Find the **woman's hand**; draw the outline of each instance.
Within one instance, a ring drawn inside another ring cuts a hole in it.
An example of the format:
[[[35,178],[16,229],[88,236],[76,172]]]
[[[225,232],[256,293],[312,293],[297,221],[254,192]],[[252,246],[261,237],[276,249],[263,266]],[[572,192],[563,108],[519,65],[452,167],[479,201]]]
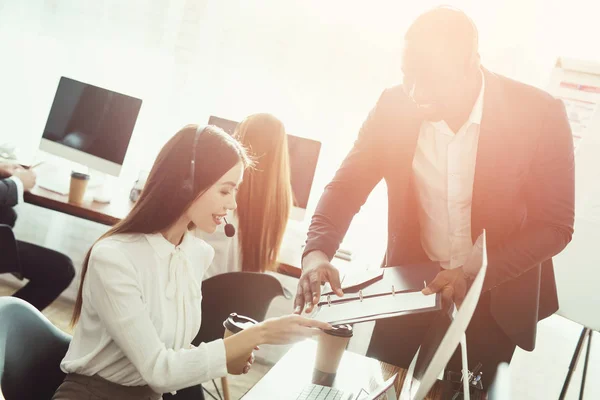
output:
[[[262,343],[269,344],[290,344],[312,336],[318,333],[322,330],[332,329],[331,325],[326,323],[313,320],[297,315],[288,315],[282,317],[269,319],[257,325],[262,328]]]
[[[236,375],[244,374],[248,373],[254,362],[256,358],[253,351],[248,358],[242,358],[235,360],[233,360],[227,363],[227,369],[229,374]]]
[[[238,374],[247,372],[250,368],[254,360],[252,352],[253,349],[258,350],[257,346],[264,344],[271,344],[275,345],[284,344],[290,344],[312,336],[323,330],[332,329],[331,325],[326,323],[308,319],[297,315],[290,315],[281,317],[269,319],[224,339],[227,361],[227,366],[229,374]]]

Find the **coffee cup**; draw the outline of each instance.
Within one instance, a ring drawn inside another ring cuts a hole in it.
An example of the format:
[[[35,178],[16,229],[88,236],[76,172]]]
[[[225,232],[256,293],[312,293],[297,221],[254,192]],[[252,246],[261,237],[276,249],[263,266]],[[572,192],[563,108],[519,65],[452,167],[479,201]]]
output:
[[[72,172],[71,175],[69,195],[69,202],[79,204],[83,203],[83,200],[90,176],[86,174],[77,172]]]
[[[350,339],[353,335],[353,330],[351,325],[338,325],[329,330],[325,330],[321,332],[318,339],[317,352],[314,370],[313,381],[316,379],[314,383],[327,384],[323,380],[327,381],[331,378],[335,377],[338,368],[342,357]]]
[[[239,315],[235,313],[231,313],[227,319],[223,323],[225,330],[224,335],[224,339],[254,325],[258,322],[251,318]]]

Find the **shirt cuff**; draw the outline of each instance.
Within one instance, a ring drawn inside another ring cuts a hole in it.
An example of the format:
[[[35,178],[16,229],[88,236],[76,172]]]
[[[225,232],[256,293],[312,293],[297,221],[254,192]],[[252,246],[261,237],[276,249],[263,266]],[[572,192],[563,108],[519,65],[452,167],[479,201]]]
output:
[[[219,339],[217,340],[205,343],[208,355],[208,360],[209,372],[214,378],[224,377],[228,375],[226,353],[225,345],[223,339]]]
[[[17,204],[19,204],[23,203],[23,197],[24,189],[22,181],[17,177],[16,176],[12,176],[8,178],[8,179],[12,180],[15,184],[17,188]]]
[[[474,279],[478,273],[482,266],[483,252],[483,238],[481,235],[477,240],[473,247],[469,256],[463,266],[463,271],[468,278]]]

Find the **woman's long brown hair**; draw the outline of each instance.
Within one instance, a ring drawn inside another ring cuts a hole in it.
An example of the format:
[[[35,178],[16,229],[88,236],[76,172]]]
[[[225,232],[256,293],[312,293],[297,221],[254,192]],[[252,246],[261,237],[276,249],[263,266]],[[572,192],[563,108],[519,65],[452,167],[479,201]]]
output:
[[[168,228],[177,221],[196,198],[212,186],[221,177],[240,161],[245,167],[249,165],[250,161],[243,147],[234,139],[219,128],[212,126],[206,127],[197,140],[196,151],[194,192],[190,193],[183,190],[185,183],[190,181],[192,149],[197,129],[197,125],[188,125],[175,134],[163,147],[155,161],[140,197],[128,215],[99,238],[98,241],[117,234],[132,233],[156,233]],[[90,249],[84,259],[79,289],[71,322],[75,326],[81,314],[83,299],[83,286],[92,249]]]
[[[290,168],[287,137],[283,123],[270,114],[256,114],[248,117],[238,126],[234,135],[251,153],[255,162],[254,168],[247,170],[237,196],[239,224],[238,230],[241,249],[242,270],[256,272],[276,269],[279,250],[287,224],[293,199],[290,178]]]

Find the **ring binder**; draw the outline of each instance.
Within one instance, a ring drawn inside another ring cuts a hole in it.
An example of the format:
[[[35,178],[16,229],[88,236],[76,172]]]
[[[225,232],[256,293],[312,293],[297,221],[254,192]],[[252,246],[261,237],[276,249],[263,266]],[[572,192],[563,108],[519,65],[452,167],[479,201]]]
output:
[[[427,263],[423,264],[381,268],[383,272],[378,280],[355,287],[355,291],[347,292],[346,290],[341,298],[331,292],[322,294],[318,303],[310,314],[310,318],[337,324],[355,322],[362,322],[412,313],[419,313],[433,311],[441,309],[441,298],[438,294],[427,296],[421,293],[423,282],[432,281],[440,270],[439,263]]]

